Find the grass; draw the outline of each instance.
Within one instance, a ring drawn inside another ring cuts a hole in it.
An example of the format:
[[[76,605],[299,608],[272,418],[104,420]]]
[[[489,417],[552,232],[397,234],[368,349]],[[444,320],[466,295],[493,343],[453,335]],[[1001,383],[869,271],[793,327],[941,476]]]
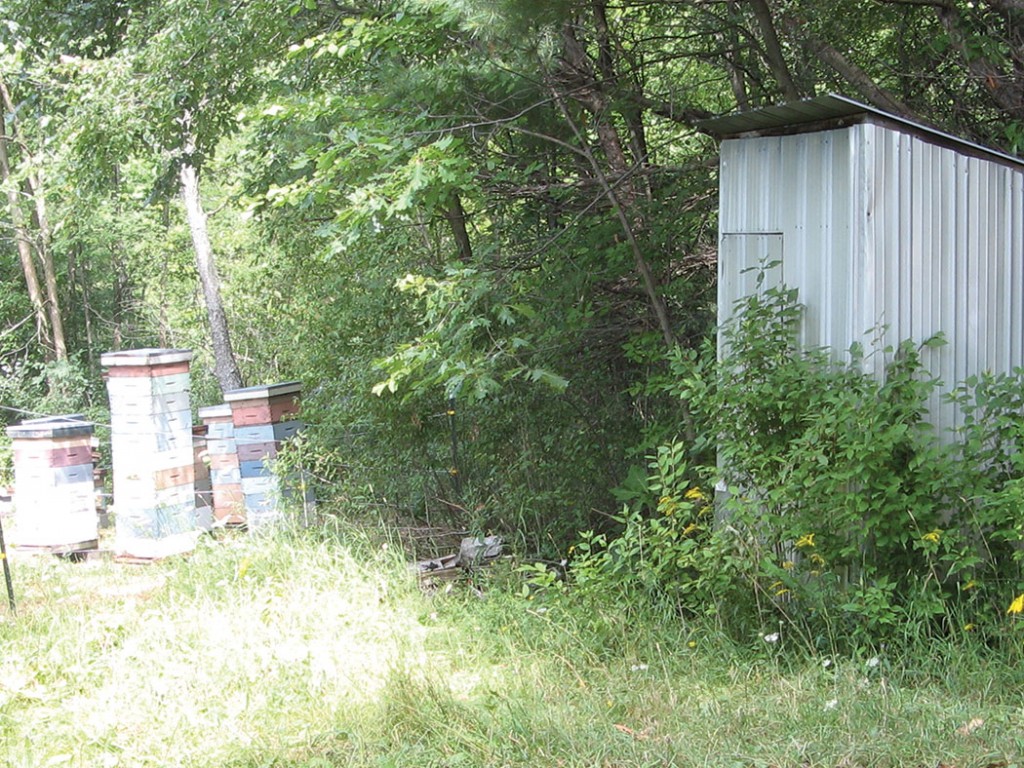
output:
[[[415,583],[395,548],[374,547],[361,538],[251,537],[206,538],[192,557],[143,566],[19,556],[12,563],[20,609],[0,623],[0,763],[10,767],[81,766],[381,767],[538,766],[633,768],[660,766],[1009,766],[1024,760],[1024,673],[983,649],[950,645],[896,657],[829,659],[787,653],[757,639],[747,648],[675,617],[628,608],[522,598],[507,567],[494,568],[479,592],[465,585],[425,595]]]

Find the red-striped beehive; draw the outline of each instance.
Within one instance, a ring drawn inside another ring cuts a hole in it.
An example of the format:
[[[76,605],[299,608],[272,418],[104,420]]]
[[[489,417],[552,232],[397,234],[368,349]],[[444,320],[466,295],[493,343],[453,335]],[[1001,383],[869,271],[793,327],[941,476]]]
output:
[[[106,369],[107,386],[111,409],[111,436],[113,488],[116,523],[115,548],[119,554],[144,558],[162,557],[192,550],[198,537],[194,482],[195,478],[189,370],[192,351],[171,349],[141,349],[103,354],[100,361]]]
[[[272,472],[270,462],[276,458],[283,442],[298,433],[304,425],[296,419],[300,409],[302,383],[293,381],[245,388],[226,392],[223,397],[231,409],[240,480],[248,526],[253,529],[280,519],[280,500],[290,489],[280,487],[278,477]]]
[[[78,551],[96,548],[98,541],[98,520],[96,509],[92,454],[93,424],[76,415],[50,417],[28,420],[6,429],[12,441],[15,481],[15,524],[11,542],[19,547],[38,548],[48,551]]]

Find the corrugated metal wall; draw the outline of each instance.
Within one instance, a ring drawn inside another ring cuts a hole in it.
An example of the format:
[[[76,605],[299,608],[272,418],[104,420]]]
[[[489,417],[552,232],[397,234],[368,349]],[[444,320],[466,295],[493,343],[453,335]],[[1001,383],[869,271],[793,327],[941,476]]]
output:
[[[949,344],[924,353],[925,362],[948,391],[974,372],[1009,370],[1024,363],[1024,169],[962,153],[924,141],[913,134],[865,122],[848,128],[787,136],[731,139],[722,143],[719,281],[719,320],[728,318],[736,301],[754,289],[755,274],[742,272],[766,258],[781,258],[783,266],[770,272],[770,280],[796,287],[807,309],[802,337],[805,344],[830,346],[838,358],[855,342],[864,344],[869,369],[880,370],[890,356],[881,350],[908,338],[919,342],[942,331]],[[953,426],[958,416],[937,394],[929,407],[940,434]]]

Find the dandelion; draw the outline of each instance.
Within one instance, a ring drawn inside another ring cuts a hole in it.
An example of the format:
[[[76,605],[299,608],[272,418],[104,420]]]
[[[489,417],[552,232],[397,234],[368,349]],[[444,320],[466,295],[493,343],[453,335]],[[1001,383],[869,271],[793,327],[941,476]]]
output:
[[[1023,593],[1015,598],[1009,607],[1007,611],[1008,614],[1019,614],[1024,612],[1024,593]]]
[[[794,545],[798,548],[813,548],[815,545],[814,541],[815,533],[807,533],[797,539]]]
[[[939,543],[942,533],[941,529],[934,529],[928,533],[924,534],[921,538],[924,541],[936,544]]]

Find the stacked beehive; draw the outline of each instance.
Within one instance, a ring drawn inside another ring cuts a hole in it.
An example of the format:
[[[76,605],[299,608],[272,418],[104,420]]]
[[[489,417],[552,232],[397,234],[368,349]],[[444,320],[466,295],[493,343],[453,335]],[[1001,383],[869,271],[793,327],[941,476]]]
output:
[[[187,350],[161,349],[142,349],[101,355],[101,363],[107,370],[107,385],[111,408],[111,437],[114,503],[116,518],[115,548],[120,554],[143,558],[161,557],[192,550],[198,536],[194,492],[194,466],[189,365],[193,353]]]
[[[193,441],[193,456],[196,521],[197,528],[208,532],[213,529],[212,484],[209,465],[206,459],[207,425],[194,425],[192,429]]]
[[[300,408],[301,384],[296,381],[252,387],[225,392],[225,400],[231,407],[241,486],[248,527],[253,529],[277,520],[280,515],[280,501],[287,489],[280,486],[278,479],[271,470],[270,462],[276,458],[283,441],[297,434],[302,428],[302,422],[294,419]]]
[[[25,421],[20,425],[8,427],[7,434],[12,440],[15,481],[15,526],[11,542],[21,547],[42,548],[51,551],[74,551],[96,548],[98,540],[98,523],[93,472],[92,445],[93,424],[83,420],[81,416],[56,416]]]
[[[212,494],[214,518],[219,525],[236,525],[245,523],[243,493],[231,406],[226,403],[198,409],[198,415],[207,428],[205,459],[209,466]]]

